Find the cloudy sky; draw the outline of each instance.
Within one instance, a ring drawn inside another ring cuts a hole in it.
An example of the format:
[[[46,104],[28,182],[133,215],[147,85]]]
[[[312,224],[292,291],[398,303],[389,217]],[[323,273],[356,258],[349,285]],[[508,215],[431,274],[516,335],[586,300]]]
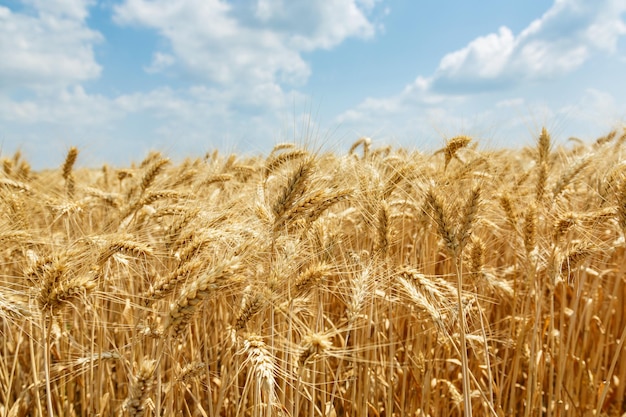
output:
[[[269,151],[275,142],[292,141],[343,151],[360,136],[371,136],[375,142],[430,150],[440,146],[447,137],[469,133],[484,147],[518,146],[531,143],[543,124],[547,126],[558,141],[573,136],[591,140],[626,122],[626,8],[624,0],[479,0],[147,0],[0,0],[0,150],[5,156],[20,148],[36,168],[60,165],[69,146],[79,146],[83,165],[123,164],[142,159],[151,148],[161,150],[172,156],[201,155],[212,149],[254,154]]]

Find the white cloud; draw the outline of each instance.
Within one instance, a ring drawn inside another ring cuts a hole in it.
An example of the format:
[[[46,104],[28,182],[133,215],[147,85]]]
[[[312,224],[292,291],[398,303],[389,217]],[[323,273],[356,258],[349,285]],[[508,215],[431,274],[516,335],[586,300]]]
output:
[[[110,99],[97,95],[88,95],[80,85],[38,96],[34,99],[15,100],[6,95],[0,95],[0,119],[20,124],[27,125],[43,123],[47,124],[81,126],[103,126],[122,115],[111,104]]]
[[[448,54],[443,57],[436,72],[431,78],[432,88],[444,92],[461,94],[477,91],[507,88],[523,82],[553,78],[576,70],[596,52],[614,52],[619,38],[626,34],[626,26],[621,16],[626,10],[626,3],[622,0],[603,0],[591,2],[584,0],[557,0],[551,9],[516,36],[506,27],[501,27],[497,33],[477,38],[461,49]]]
[[[21,0],[26,4],[34,8],[41,15],[45,15],[70,18],[70,19],[82,21],[88,16],[88,7],[94,4],[96,0]]]
[[[103,39],[100,34],[88,28],[85,22],[89,2],[76,0],[56,0],[52,1],[30,0],[29,4],[33,7],[34,13],[16,13],[5,7],[0,6],[0,81],[0,90],[9,90],[17,86],[23,88],[63,88],[69,85],[98,77],[102,67],[94,60],[93,45]]]
[[[298,53],[287,48],[276,33],[268,30],[255,30],[242,26],[229,13],[232,7],[217,0],[187,0],[174,3],[166,0],[147,1],[143,0],[129,0],[115,8],[115,21],[121,24],[132,24],[156,29],[171,45],[172,53],[185,69],[197,77],[222,84],[229,84],[244,80],[250,84],[272,82],[278,75],[285,79],[302,81],[308,77],[310,70]]]
[[[353,0],[300,2],[289,0],[258,0],[255,15],[266,27],[270,27],[279,32],[289,45],[297,50],[309,51],[321,48],[326,49],[332,48],[352,36],[366,38],[373,36],[375,32],[375,26],[368,19],[366,12],[372,10],[376,4],[370,1],[364,4]]]
[[[164,71],[167,68],[172,66],[175,62],[175,57],[169,54],[164,53],[160,52],[155,52],[153,55],[153,59],[151,64],[143,69],[149,73],[155,73]]]
[[[585,34],[585,38],[589,40],[594,47],[601,50],[605,50],[612,53],[616,51],[619,38],[626,34],[626,25],[620,17],[626,10],[626,6],[620,3],[616,3],[609,6],[599,17],[594,23],[590,25]]]
[[[579,103],[566,107],[562,110],[567,114],[581,122],[592,125],[600,125],[609,128],[618,120],[622,118],[621,122],[624,123],[623,117],[626,117],[626,109],[623,103],[618,102],[611,93],[593,88],[589,88],[584,91]]]
[[[490,34],[486,36],[480,37],[473,41],[466,47],[460,50],[448,54],[443,57],[439,65],[438,74],[434,77],[459,78],[467,77],[467,73],[482,78],[493,78],[497,76],[502,72],[503,68],[513,52],[515,40],[511,31],[506,27],[500,27],[498,34]]]
[[[115,7],[114,19],[119,24],[153,28],[168,42],[171,51],[158,51],[150,68],[157,69],[162,66],[158,59],[162,54],[173,55],[182,68],[201,79],[225,85],[244,83],[249,85],[275,83],[296,85],[304,83],[310,75],[310,67],[301,56],[301,52],[336,46],[349,37],[371,37],[375,32],[374,24],[368,20],[367,14],[374,8],[374,3],[351,0],[298,2],[282,0],[264,0],[227,3],[220,0],[184,0],[176,2],[165,0],[127,0]]]
[[[387,118],[400,119],[410,118],[413,113],[422,112],[430,108],[436,108],[444,104],[451,106],[465,101],[464,97],[458,96],[447,96],[430,90],[430,81],[418,75],[415,81],[408,85],[399,93],[389,97],[379,98],[375,98],[369,97],[362,101],[358,106],[343,113],[337,116],[336,122],[341,124],[348,123],[360,123],[367,124],[373,120],[378,120]]]

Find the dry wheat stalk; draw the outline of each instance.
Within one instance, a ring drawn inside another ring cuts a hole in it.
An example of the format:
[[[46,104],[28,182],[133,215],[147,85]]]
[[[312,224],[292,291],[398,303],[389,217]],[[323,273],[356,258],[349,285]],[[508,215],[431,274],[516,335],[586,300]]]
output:
[[[6,158],[2,160],[3,168],[4,173],[9,177],[11,177],[13,173],[13,166],[14,164],[12,160],[10,159],[6,159]]]
[[[595,145],[599,146],[603,146],[604,144],[608,143],[614,139],[615,139],[617,134],[617,130],[613,130],[606,135],[607,136],[602,136],[597,139],[595,143]]]
[[[78,155],[78,149],[75,147],[70,147],[67,154],[63,165],[61,170],[62,172],[62,176],[66,181],[70,175]]]
[[[478,175],[482,173],[489,172],[486,170],[479,173],[474,172],[483,165],[489,165],[487,159],[481,156],[475,158],[471,161],[467,163],[456,173],[452,179],[455,182],[463,179],[467,177],[471,177],[473,175]]]
[[[24,231],[20,230],[16,230],[12,231],[5,232],[0,234],[0,242],[4,243],[12,241],[17,243],[22,242],[32,237],[30,234]]]
[[[274,145],[274,146],[270,152],[270,156],[275,154],[275,153],[288,149],[292,149],[296,147],[297,146],[293,143],[287,142],[281,142],[283,143],[278,143]]]
[[[414,305],[426,313],[428,318],[429,318],[442,329],[445,329],[442,316],[440,313],[440,309],[436,306],[421,292],[410,282],[404,278],[398,278],[401,286],[412,301]]]
[[[404,166],[399,169],[393,171],[393,175],[389,178],[385,184],[384,189],[382,193],[382,199],[387,200],[402,181],[409,180],[409,175],[411,174],[411,170],[409,166]]]
[[[349,197],[353,193],[349,190],[335,190],[325,192],[323,196],[316,201],[316,204],[312,205],[311,209],[307,211],[306,218],[306,222],[310,224],[316,221],[324,212],[337,203],[344,200]]]
[[[5,294],[0,293],[0,318],[4,319],[8,317],[22,317],[33,316],[27,305],[23,300],[15,300]]]
[[[311,212],[325,200],[326,196],[326,192],[323,190],[319,190],[312,194],[295,202],[291,208],[282,216],[278,218],[274,225],[276,231],[281,229],[286,225],[292,224],[296,220],[303,217],[308,217],[307,213]]]
[[[368,268],[364,268],[353,275],[350,287],[350,296],[346,312],[349,324],[354,325],[357,320],[362,317],[361,312],[367,298],[371,294],[370,285],[370,271]]]
[[[190,232],[190,237],[181,239],[182,246],[175,255],[178,259],[181,266],[195,257],[200,256],[204,250],[208,247],[212,240],[208,237],[200,236],[194,232]]]
[[[116,193],[108,193],[96,188],[90,187],[85,187],[83,190],[85,194],[96,198],[100,200],[109,206],[115,208],[119,208],[121,203],[121,196]]]
[[[184,209],[172,222],[166,233],[166,235],[173,249],[176,249],[184,245],[187,239],[181,239],[181,233],[188,225],[190,223],[197,217],[200,212],[200,208],[193,208],[189,209]]]
[[[386,145],[386,146],[379,147],[373,150],[372,149],[371,155],[373,159],[378,158],[387,158],[391,152],[392,151],[392,147],[390,145]]]
[[[163,159],[163,157],[161,153],[157,151],[150,151],[146,156],[141,162],[139,166],[140,169],[144,169],[158,160]]]

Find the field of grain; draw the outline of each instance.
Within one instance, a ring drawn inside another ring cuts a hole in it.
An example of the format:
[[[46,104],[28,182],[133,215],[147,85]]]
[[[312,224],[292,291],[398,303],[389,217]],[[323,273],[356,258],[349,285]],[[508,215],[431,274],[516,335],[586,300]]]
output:
[[[315,152],[290,144],[278,144],[268,156],[250,158],[212,153],[176,164],[156,152],[127,168],[74,169],[79,152],[72,147],[59,170],[33,172],[20,154],[4,157],[0,185],[0,350],[0,416],[176,415],[212,417],[217,416],[620,416],[626,413],[626,351],[626,133],[613,132],[591,144],[574,141],[555,146],[544,129],[533,148],[513,150],[483,150],[467,136],[452,137],[440,151],[429,154],[373,146],[368,138],[359,139],[346,154]]]

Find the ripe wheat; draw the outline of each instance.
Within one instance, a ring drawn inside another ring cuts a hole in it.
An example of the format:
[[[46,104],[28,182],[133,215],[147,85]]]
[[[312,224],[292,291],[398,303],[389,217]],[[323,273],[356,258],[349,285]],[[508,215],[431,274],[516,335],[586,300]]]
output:
[[[517,150],[480,150],[479,141],[464,135],[449,139],[441,150],[431,155],[388,147],[375,147],[370,137],[357,140],[345,154],[312,152],[289,143],[277,144],[267,157],[243,157],[215,152],[177,164],[156,151],[129,168],[82,169],[78,149],[71,148],[57,170],[33,171],[20,153],[2,159],[0,178],[0,416],[48,415],[333,416],[531,416],[623,415],[626,411],[626,280],[626,207],[625,132],[613,131],[590,144],[577,140],[561,146],[544,128],[533,147]]]

